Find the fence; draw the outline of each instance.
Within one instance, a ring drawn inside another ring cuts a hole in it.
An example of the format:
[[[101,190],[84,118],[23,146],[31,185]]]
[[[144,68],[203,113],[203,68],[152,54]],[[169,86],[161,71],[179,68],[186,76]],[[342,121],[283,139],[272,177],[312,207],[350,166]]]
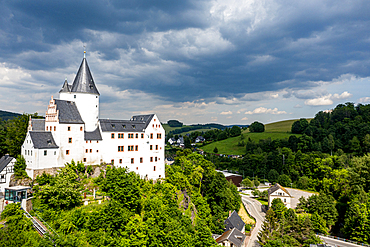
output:
[[[346,242],[356,244],[361,246],[365,246],[370,247],[370,245],[356,241],[351,240],[338,237],[334,236],[326,235],[320,233],[316,233],[317,235],[325,237],[330,238],[337,240]]]

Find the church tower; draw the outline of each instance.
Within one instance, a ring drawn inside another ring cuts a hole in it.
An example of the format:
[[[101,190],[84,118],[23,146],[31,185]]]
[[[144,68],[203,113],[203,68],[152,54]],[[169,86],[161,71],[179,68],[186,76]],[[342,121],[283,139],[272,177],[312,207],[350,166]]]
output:
[[[84,51],[84,57],[72,85],[68,84],[66,79],[62,88],[59,92],[59,97],[61,100],[74,101],[85,124],[85,131],[93,131],[97,128],[98,124],[99,114],[99,98],[100,94],[95,84],[87,62]]]

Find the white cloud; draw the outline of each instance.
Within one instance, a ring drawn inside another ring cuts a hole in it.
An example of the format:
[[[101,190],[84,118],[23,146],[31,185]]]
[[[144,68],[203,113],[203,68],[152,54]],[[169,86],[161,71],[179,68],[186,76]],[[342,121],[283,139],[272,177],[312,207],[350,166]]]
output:
[[[302,106],[298,104],[293,107],[295,108],[302,108]]]
[[[349,98],[353,95],[351,94],[346,91],[341,94],[337,94],[331,95],[333,94],[329,94],[319,97],[313,99],[309,99],[305,101],[305,105],[317,106],[332,105],[334,100],[341,100]]]
[[[361,103],[370,103],[370,97],[363,97],[359,99],[358,102]]]
[[[232,111],[225,111],[220,113],[222,115],[231,115],[232,113]]]
[[[272,109],[271,108],[269,109],[264,107],[260,107],[255,109],[252,111],[248,111],[244,113],[247,114],[287,114],[287,112],[285,111],[280,111],[276,108]]]
[[[241,120],[245,121],[249,119],[247,117],[243,117]]]
[[[330,99],[331,95],[330,93],[329,95],[323,96],[318,98],[306,100],[305,103],[305,105],[319,106],[326,105],[332,105],[333,103],[334,102]]]

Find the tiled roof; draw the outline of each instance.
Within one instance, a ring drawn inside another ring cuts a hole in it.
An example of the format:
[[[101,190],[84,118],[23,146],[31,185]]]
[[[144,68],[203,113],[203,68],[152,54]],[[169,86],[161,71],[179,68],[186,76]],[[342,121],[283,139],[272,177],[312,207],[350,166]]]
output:
[[[55,103],[59,112],[59,123],[72,123],[82,124],[84,123],[81,117],[75,102],[73,101],[59,100],[55,99]]]
[[[5,155],[4,156],[0,158],[0,172],[2,172],[5,167],[10,163],[12,159],[15,159],[7,154]]]
[[[101,130],[104,132],[143,132],[145,129],[145,124],[146,123],[142,122],[127,120],[116,120],[104,119],[100,119],[99,122],[100,122]]]
[[[283,187],[279,184],[277,182],[274,186],[268,189],[268,195],[272,194],[273,193],[279,189],[283,190],[283,191],[289,195],[291,197],[290,193]]]
[[[52,132],[45,132],[47,131],[42,132],[36,131],[31,131],[29,132],[34,148],[39,149],[45,149],[54,148],[58,148],[51,133]]]
[[[216,239],[217,244],[218,243],[221,243],[226,240],[227,240],[233,243],[236,247],[240,247],[242,246],[244,241],[245,241],[246,236],[236,228],[234,228],[224,232],[221,236]]]
[[[67,79],[66,79],[63,85],[61,91],[60,89],[59,93],[64,92],[70,92],[70,85],[68,85]]]
[[[44,131],[45,129],[45,119],[31,119],[32,131]]]
[[[242,231],[245,225],[241,218],[235,210],[234,210],[230,216],[225,220],[226,230],[234,228],[236,228],[240,231]]]
[[[154,114],[150,114],[148,115],[138,115],[134,116],[130,119],[132,119],[132,121],[137,121],[144,122],[145,124],[145,128],[146,128],[154,116]]]
[[[72,85],[71,92],[87,93],[96,94],[100,95],[98,90],[95,84],[87,62],[86,58],[83,58],[83,60],[77,73],[73,83]]]
[[[85,131],[84,134],[84,140],[102,140],[102,138],[99,127],[98,127],[93,131],[89,132]]]

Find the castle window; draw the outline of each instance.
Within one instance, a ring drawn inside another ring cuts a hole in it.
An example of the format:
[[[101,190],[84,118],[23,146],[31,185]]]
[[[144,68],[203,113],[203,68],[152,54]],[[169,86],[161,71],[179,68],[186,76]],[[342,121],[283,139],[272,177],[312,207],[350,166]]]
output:
[[[91,143],[92,143],[91,139],[90,142]]]
[[[115,137],[114,133],[111,134],[111,139],[114,139]]]
[[[32,149],[31,151],[31,157],[32,155]]]
[[[134,158],[131,158],[131,164],[134,164]]]
[[[92,153],[92,149],[90,149],[90,153]]]
[[[161,178],[161,175],[159,175],[159,178]]]
[[[83,158],[83,162],[86,162],[86,158]]]
[[[98,153],[99,151],[100,150],[95,151]]]
[[[150,157],[150,162],[153,162],[153,157]]]
[[[153,133],[150,134],[150,139],[153,139]]]
[[[47,150],[44,150],[44,156],[48,155],[47,154]]]
[[[114,159],[112,159],[111,162],[112,165],[114,165]]]
[[[161,134],[157,134],[157,139],[161,139]]]
[[[118,146],[118,152],[123,152],[124,150],[124,146]]]
[[[80,131],[84,130],[83,129],[82,125],[80,128]],[[54,128],[54,130],[55,130],[55,129]]]
[[[158,145],[156,145],[156,150],[158,150]]]
[[[142,140],[144,138],[144,134],[142,132],[141,136]]]
[[[140,163],[143,163],[143,159],[144,158],[140,157]]]
[[[76,98],[76,95],[74,95],[74,98]]]
[[[86,148],[85,153],[88,153],[88,149],[87,150]]]
[[[155,157],[155,162],[157,162],[157,157]]]
[[[46,131],[48,131],[48,125],[46,128]]]
[[[135,146],[135,151],[138,151],[138,145]]]
[[[71,131],[71,127],[69,125],[67,128],[68,131]]]
[[[156,171],[156,167],[155,165],[153,171]]]
[[[56,131],[56,126],[54,126],[54,131]]]
[[[138,138],[138,134],[136,134],[136,138]]]
[[[154,124],[152,126],[154,129]]]
[[[54,151],[54,155],[56,155],[56,151]]]
[[[98,143],[99,143],[98,139],[97,142]]]
[[[152,150],[153,149],[153,145],[150,145],[150,150]]]
[[[136,170],[138,170],[138,167],[136,167]]]
[[[119,163],[122,164],[122,159],[119,159]]]
[[[72,143],[72,138],[70,138],[72,137],[68,138],[68,143]]]
[[[69,150],[66,150],[66,155],[69,155]]]

